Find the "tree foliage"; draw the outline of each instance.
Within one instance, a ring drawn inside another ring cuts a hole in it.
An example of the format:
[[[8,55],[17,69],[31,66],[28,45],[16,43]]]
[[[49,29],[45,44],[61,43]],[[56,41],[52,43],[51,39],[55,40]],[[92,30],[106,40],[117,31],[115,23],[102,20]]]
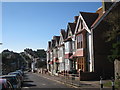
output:
[[[109,42],[111,42],[112,47],[111,50],[111,55],[108,56],[108,57],[110,61],[114,61],[116,59],[120,59],[120,4],[118,4],[108,15],[106,21],[109,25],[108,30],[105,35],[106,35],[106,39],[107,37],[106,41]]]
[[[20,69],[22,65],[25,65],[22,63],[25,63],[23,59],[20,55],[20,54],[12,51],[6,50],[5,50],[1,53],[2,57],[2,64],[3,74],[9,73],[11,71],[15,71],[16,69]]]
[[[23,50],[28,54],[26,54],[25,59],[26,57],[26,56],[29,57],[30,57],[32,63],[33,58],[38,60],[37,61],[36,67],[38,68],[42,67],[46,67],[46,51],[43,49],[37,49],[37,51],[32,50],[32,49],[27,48]],[[29,54],[31,56],[27,56]],[[32,58],[31,59],[31,57],[32,57]]]
[[[32,57],[37,58],[46,58],[46,51],[43,49],[37,49],[37,51],[35,51],[31,49],[28,49],[28,48],[24,50],[25,52],[29,53]]]

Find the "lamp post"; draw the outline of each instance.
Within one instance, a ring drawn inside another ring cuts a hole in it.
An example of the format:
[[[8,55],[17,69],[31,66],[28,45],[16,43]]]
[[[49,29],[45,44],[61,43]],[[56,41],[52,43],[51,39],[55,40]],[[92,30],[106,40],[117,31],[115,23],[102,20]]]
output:
[[[100,77],[100,89],[102,90],[103,86],[103,79],[101,75]]]
[[[113,76],[111,79],[112,86],[112,90],[115,90],[115,84]]]

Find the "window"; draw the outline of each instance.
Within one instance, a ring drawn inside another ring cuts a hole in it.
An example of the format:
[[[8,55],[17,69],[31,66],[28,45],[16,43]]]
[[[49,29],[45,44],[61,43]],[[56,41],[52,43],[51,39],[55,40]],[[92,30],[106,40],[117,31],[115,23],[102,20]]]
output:
[[[77,49],[82,48],[83,48],[83,35],[81,34],[77,36]]]
[[[59,53],[59,57],[62,57],[62,48],[60,46]]]
[[[69,43],[67,41],[65,44],[65,52],[69,52]]]

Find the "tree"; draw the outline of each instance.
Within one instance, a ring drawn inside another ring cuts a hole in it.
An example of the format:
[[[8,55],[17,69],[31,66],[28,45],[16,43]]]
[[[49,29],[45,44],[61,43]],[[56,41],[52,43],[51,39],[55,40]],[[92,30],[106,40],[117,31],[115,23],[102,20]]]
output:
[[[120,4],[118,3],[114,9],[108,14],[106,21],[109,25],[108,31],[107,31],[105,35],[106,35],[106,40],[107,42],[111,42],[112,44],[111,43],[112,47],[111,49],[110,52],[111,50],[111,55],[108,56],[108,57],[110,61],[115,61],[113,60],[118,59],[119,61],[120,57]]]
[[[2,57],[2,68],[3,72],[2,70],[3,74],[6,74],[12,71],[15,71],[16,69],[20,69],[23,64],[24,63],[25,63],[23,59],[20,55],[20,54],[12,51],[6,50],[5,50],[1,53]]]

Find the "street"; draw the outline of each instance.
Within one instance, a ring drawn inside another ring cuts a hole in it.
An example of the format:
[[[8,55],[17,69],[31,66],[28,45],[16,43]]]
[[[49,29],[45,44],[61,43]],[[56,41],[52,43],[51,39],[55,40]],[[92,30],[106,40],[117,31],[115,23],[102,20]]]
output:
[[[45,78],[44,78],[41,76],[40,76],[37,74],[29,72],[25,73],[25,75],[24,80],[25,78],[23,85],[22,90],[24,89],[28,89],[35,88],[33,89],[44,88],[72,88],[70,87],[60,83],[54,82],[56,81],[49,80]]]
[[[87,89],[91,90],[99,90],[99,88],[94,88],[96,87],[90,88],[89,87],[87,88],[87,86],[83,88],[81,85],[81,88],[73,88],[70,86],[69,85],[65,85],[65,84],[60,82],[56,82],[55,79],[53,80],[50,79],[45,77],[43,73],[43,75],[41,74],[34,73],[30,72],[26,72],[24,76],[24,81],[22,86],[22,90],[26,90],[26,89],[30,90],[34,90],[38,89],[36,90],[45,89],[52,89],[50,90],[57,89],[55,90],[61,89],[59,90],[63,89],[61,90],[65,89],[66,90],[66,89],[73,90],[89,90]],[[101,90],[112,90],[109,88],[104,88]]]

